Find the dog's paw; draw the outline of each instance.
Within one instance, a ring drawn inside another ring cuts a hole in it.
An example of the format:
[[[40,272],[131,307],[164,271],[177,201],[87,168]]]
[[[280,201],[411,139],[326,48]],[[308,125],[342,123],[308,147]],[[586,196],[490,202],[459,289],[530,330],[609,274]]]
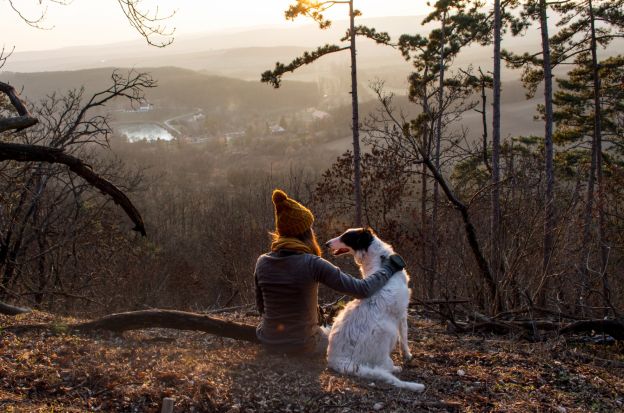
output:
[[[402,371],[402,367],[394,365],[392,367],[392,373],[400,373]]]

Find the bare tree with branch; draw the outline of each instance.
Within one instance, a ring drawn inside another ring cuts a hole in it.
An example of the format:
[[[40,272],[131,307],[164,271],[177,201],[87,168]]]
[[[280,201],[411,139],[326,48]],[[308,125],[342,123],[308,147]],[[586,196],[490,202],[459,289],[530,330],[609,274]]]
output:
[[[141,7],[141,0],[116,0],[120,8],[130,24],[146,41],[149,45],[157,47],[166,47],[174,41],[175,28],[168,27],[166,23],[174,16],[175,11],[162,14],[157,6],[155,10],[145,9]],[[46,25],[46,19],[48,11],[49,5],[64,6],[69,6],[74,0],[39,0],[39,5],[37,10],[33,12],[25,11],[23,5],[18,5],[15,0],[7,0],[10,7],[21,21],[34,28],[50,30],[55,26]]]
[[[422,119],[407,120],[402,114],[397,114],[392,102],[393,95],[384,93],[381,85],[376,85],[374,89],[380,103],[381,107],[376,115],[371,115],[370,121],[367,125],[367,131],[371,137],[371,144],[379,150],[389,152],[413,165],[424,165],[442,190],[448,200],[461,215],[468,242],[488,291],[488,297],[492,312],[500,311],[504,307],[500,292],[489,263],[484,254],[479,242],[476,230],[469,213],[469,204],[462,201],[452,188],[431,156],[431,152],[427,150],[426,142],[423,137],[422,129],[428,127]],[[467,99],[470,93],[470,85],[462,86],[462,82],[457,82],[456,87],[447,91],[445,99],[445,113],[441,126],[448,125],[457,121],[465,111],[474,109],[475,103]]]
[[[34,162],[65,165],[74,173],[80,176],[90,185],[108,195],[121,206],[134,223],[134,229],[145,236],[145,227],[141,215],[125,194],[111,182],[94,172],[91,167],[79,158],[66,151],[79,144],[91,142],[93,136],[103,136],[106,142],[110,129],[107,119],[100,115],[86,117],[93,109],[103,106],[112,99],[122,97],[135,101],[142,98],[142,89],[156,86],[155,82],[148,74],[131,72],[126,78],[115,71],[112,76],[113,84],[109,89],[96,94],[84,105],[80,105],[83,90],[79,92],[63,110],[51,139],[45,139],[45,135],[37,137],[46,141],[46,146],[35,145],[30,142],[24,143],[0,141],[0,161]],[[158,9],[153,12],[140,8],[140,0],[116,0],[130,24],[151,46],[162,47],[172,44],[174,29],[169,29],[165,23],[173,14],[161,15]],[[13,86],[0,81],[0,92],[2,108],[0,115],[0,133],[21,133],[38,124],[39,120],[22,100]],[[8,0],[9,6],[22,21],[32,27],[40,29],[50,29],[44,24],[49,4],[67,6],[72,2],[68,0],[40,0],[38,14],[32,18],[13,0]],[[28,221],[33,215],[48,179],[40,177],[33,176],[22,195],[22,200],[18,205],[26,209],[25,217]],[[6,260],[15,257],[22,243],[21,239],[10,248],[8,241],[17,234],[12,230],[2,235],[3,241],[0,247],[0,260],[9,265],[2,280],[6,281],[11,276],[15,262]],[[4,65],[13,51],[0,50],[0,68]],[[28,193],[36,189],[30,201],[30,207],[26,208]],[[47,125],[42,125],[41,128],[33,129],[34,133],[45,131]],[[16,313],[10,306],[0,308],[10,313]],[[23,232],[25,222],[21,222],[19,234]]]
[[[39,243],[37,258],[44,261],[48,245],[58,245],[50,249],[51,253],[62,244],[71,240],[80,230],[71,227],[86,212],[82,206],[86,199],[85,193],[91,186],[110,196],[113,201],[121,206],[135,224],[135,230],[145,236],[145,228],[141,215],[122,190],[103,177],[102,173],[110,174],[108,167],[100,165],[101,172],[96,174],[85,159],[99,163],[94,150],[101,146],[107,147],[111,130],[107,117],[97,113],[101,107],[117,98],[123,98],[136,103],[144,98],[143,89],[153,87],[157,84],[149,75],[132,71],[125,75],[115,71],[111,77],[112,86],[88,98],[84,98],[84,89],[71,91],[65,96],[51,95],[34,109],[39,115],[39,123],[17,135],[6,135],[19,142],[3,142],[0,146],[0,161],[8,160],[26,162],[21,168],[16,165],[3,170],[7,185],[2,192],[13,193],[18,202],[6,202],[0,214],[0,249],[1,295],[6,297],[9,286],[14,283],[20,264],[18,259],[33,242]],[[76,182],[66,168],[54,166],[58,164],[65,166],[71,171],[84,179],[84,183]],[[33,291],[44,291],[48,281],[41,279],[39,287]],[[85,229],[91,224],[88,219],[81,227]],[[47,271],[43,268],[39,272],[42,277]],[[50,238],[47,233],[57,234]]]

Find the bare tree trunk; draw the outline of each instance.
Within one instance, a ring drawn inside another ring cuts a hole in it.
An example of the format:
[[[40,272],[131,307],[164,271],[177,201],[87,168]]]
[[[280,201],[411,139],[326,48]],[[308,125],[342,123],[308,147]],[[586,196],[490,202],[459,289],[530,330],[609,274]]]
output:
[[[476,112],[481,113],[482,121],[482,126],[483,130],[482,135],[482,156],[484,165],[491,173],[492,169],[489,162],[488,151],[488,140],[487,117],[487,106],[486,83],[486,79],[480,67],[479,70],[481,77],[481,86],[480,84],[481,92],[481,110]]]
[[[34,296],[34,300],[39,308],[43,303],[44,297],[44,291],[46,290],[47,284],[49,277],[46,271],[46,262],[47,254],[46,256],[47,242],[46,237],[42,230],[37,236],[37,244],[39,257],[37,258],[38,270],[38,284],[37,286],[38,290]]]
[[[431,274],[429,266],[428,244],[429,242],[428,232],[427,209],[426,203],[427,195],[427,168],[423,163],[421,173],[421,201],[420,199],[421,216],[422,246],[421,253],[422,251],[421,263],[426,284],[427,297],[430,298],[434,296],[434,280]]]
[[[501,255],[500,234],[500,190],[499,186],[500,182],[500,135],[501,137],[500,122],[501,68],[501,38],[502,20],[500,0],[494,0],[494,51],[493,56],[494,60],[493,75],[493,115],[492,158],[492,190],[491,201],[492,205],[491,218],[491,239],[493,278],[497,283],[500,265]]]
[[[460,212],[464,223],[464,227],[468,241],[470,247],[476,260],[482,276],[488,288],[491,309],[493,314],[504,310],[502,302],[502,298],[498,290],[498,286],[494,278],[489,264],[482,252],[477,236],[476,230],[470,218],[468,211],[468,207],[462,202],[457,197],[450,188],[444,178],[431,161],[424,153],[421,153],[423,160],[423,164],[427,166],[434,178],[440,185],[450,203]]]
[[[584,217],[580,267],[581,271],[581,301],[586,298],[590,287],[589,275],[591,230],[593,218],[593,203],[594,197],[596,176],[598,175],[599,195],[598,204],[601,201],[600,188],[602,181],[601,165],[602,161],[601,148],[600,97],[600,83],[597,58],[597,47],[595,35],[593,6],[591,0],[588,2],[591,31],[591,40],[590,44],[592,59],[593,92],[594,102],[594,132],[592,138],[590,170],[588,180],[585,212]],[[602,264],[602,246],[600,245]]]
[[[429,223],[427,219],[427,196],[428,188],[427,167],[423,163],[422,168],[421,195],[421,217],[422,239],[422,257],[421,261],[423,268],[423,272],[426,282],[427,290],[427,296],[430,298],[434,296],[435,284],[435,280],[431,271],[429,251]],[[423,111],[427,116],[426,127],[422,129],[422,144],[425,151],[429,154],[431,136],[429,128],[429,124],[430,110],[426,84],[423,85],[422,100]],[[428,68],[425,68],[425,78],[427,78]]]
[[[355,13],[353,4],[353,0],[349,0],[350,32],[351,78],[352,110],[352,121],[353,143],[354,156],[353,160],[354,164],[354,179],[353,183],[354,189],[355,215],[355,226],[362,226],[361,183],[361,157],[360,150],[359,127],[358,89],[357,81],[356,46],[355,19]]]
[[[434,159],[436,169],[440,171],[440,152],[442,129],[444,91],[445,61],[444,53],[446,38],[446,20],[447,12],[445,11],[442,16],[441,29],[440,49],[439,70],[438,101],[438,110],[436,122],[436,137]],[[431,266],[432,276],[437,278],[437,245],[438,241],[437,230],[438,206],[439,196],[438,182],[434,180],[433,195],[433,204],[431,228],[432,242],[433,247],[432,249]]]
[[[32,187],[34,184],[34,179],[32,175],[26,182],[24,188],[21,192],[16,210],[16,212],[9,222],[11,222],[4,238],[2,241],[2,248],[0,248],[0,270],[2,270],[2,276],[0,279],[0,287],[8,288],[12,272],[11,268],[14,264],[14,259],[13,258],[16,245],[22,241],[20,235],[21,230],[17,226],[18,216],[24,207],[28,197],[32,192]],[[6,290],[0,291],[0,299],[5,299],[9,296]],[[19,221],[23,224],[25,218]],[[18,240],[14,239],[18,236]]]
[[[598,241],[600,253],[600,273],[602,274],[603,296],[605,307],[611,307],[610,301],[610,291],[607,273],[607,269],[609,249],[606,243],[604,232],[605,225],[604,202],[604,189],[602,163],[602,128],[601,119],[602,115],[600,97],[601,91],[600,70],[597,54],[597,47],[594,12],[593,7],[592,0],[588,1],[591,32],[591,45],[592,67],[593,87],[594,109],[594,119],[595,151],[596,168],[598,197],[597,201],[598,211]]]
[[[581,283],[580,304],[583,305],[584,301],[587,297],[590,286],[589,273],[589,267],[591,231],[593,216],[593,204],[596,169],[596,137],[595,132],[592,138],[590,170],[589,170],[587,187],[586,202],[583,221],[583,233],[581,250],[579,266],[581,275]]]
[[[543,276],[547,280],[549,279],[548,274],[553,251],[555,220],[554,191],[553,143],[553,128],[552,73],[550,47],[548,28],[547,5],[545,0],[540,0],[540,21],[541,37],[543,57],[544,84],[545,134],[544,138],[545,152],[545,168],[546,182],[545,201],[544,205],[545,211],[543,257],[543,264],[542,268]],[[540,306],[544,306],[549,283],[546,283],[538,296],[538,302]]]

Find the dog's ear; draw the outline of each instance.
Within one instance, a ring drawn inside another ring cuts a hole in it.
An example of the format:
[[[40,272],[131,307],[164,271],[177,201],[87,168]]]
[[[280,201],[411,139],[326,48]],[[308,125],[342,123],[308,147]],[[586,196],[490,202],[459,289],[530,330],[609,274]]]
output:
[[[356,249],[363,250],[367,250],[374,238],[376,236],[370,227],[365,227],[360,234],[358,241],[358,248]]]
[[[372,236],[376,236],[376,232],[369,226],[366,226],[364,229],[364,231]]]
[[[374,237],[373,233],[369,229],[361,228],[349,230],[343,234],[340,238],[342,242],[351,248],[355,251],[366,251],[372,242]]]

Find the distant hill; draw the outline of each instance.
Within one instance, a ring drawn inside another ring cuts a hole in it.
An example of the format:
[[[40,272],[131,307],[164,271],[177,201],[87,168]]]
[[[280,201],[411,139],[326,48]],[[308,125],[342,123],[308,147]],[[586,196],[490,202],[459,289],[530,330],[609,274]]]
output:
[[[337,20],[329,30],[319,30],[315,24],[302,25],[294,24],[290,27],[259,27],[244,29],[213,31],[191,35],[178,36],[173,44],[165,48],[157,48],[146,46],[142,40],[104,45],[61,48],[54,50],[21,52],[17,51],[11,58],[4,69],[17,72],[81,69],[109,66],[133,67],[131,66],[154,67],[148,61],[157,60],[159,65],[172,65],[187,68],[183,57],[198,53],[208,54],[229,49],[239,49],[260,48],[265,50],[267,56],[271,56],[270,50],[264,48],[296,47],[300,50],[328,43],[337,42],[344,34],[349,22]],[[403,33],[411,33],[415,30],[424,32],[425,28],[420,25],[422,16],[402,16],[365,19],[358,19],[359,24],[368,25],[397,36]],[[176,55],[180,61],[175,63],[167,58]],[[196,69],[203,69],[199,67],[187,67]]]
[[[340,120],[336,125],[348,125],[350,121],[350,106],[347,93],[342,93],[343,102],[323,96],[317,83],[294,81],[285,81],[280,89],[275,89],[258,81],[249,81],[213,75],[208,73],[173,67],[134,69],[149,72],[158,82],[159,87],[146,91],[147,98],[160,111],[152,115],[158,120],[200,108],[206,113],[216,113],[225,117],[234,130],[238,128],[250,119],[264,118],[275,121],[282,114],[292,114],[313,106],[331,110],[333,117]],[[8,72],[0,73],[0,80],[11,83],[19,89],[23,88],[22,95],[33,102],[53,92],[63,92],[86,85],[86,93],[92,93],[106,88],[110,83],[111,67],[85,70],[29,73],[18,73]],[[525,91],[520,81],[516,80],[504,83],[502,115],[505,136],[514,136],[520,134],[538,134],[542,132],[542,124],[533,120],[537,104],[540,100],[540,95],[528,102],[525,98]],[[360,111],[363,117],[375,111],[376,105],[365,83],[361,82],[362,105]],[[468,127],[477,135],[481,125],[480,116],[475,112],[466,114],[461,127]],[[344,74],[343,83],[340,75],[336,74],[334,79],[337,88],[348,90],[348,73]],[[407,98],[398,96],[397,104],[409,112],[415,110],[415,106],[407,102]],[[350,138],[345,140],[344,149],[349,148]],[[487,121],[491,120],[490,112]],[[395,75],[401,71],[395,70]]]
[[[3,69],[18,72],[60,71],[112,67],[157,67],[172,66],[201,71],[215,75],[251,80],[258,80],[262,71],[273,67],[276,61],[288,62],[306,50],[328,43],[338,43],[347,29],[348,21],[336,20],[328,30],[321,30],[314,24],[224,30],[177,37],[172,45],[164,48],[149,47],[141,40],[105,45],[62,48],[56,50],[17,52],[12,55]],[[403,59],[397,50],[386,46],[380,46],[369,40],[358,38],[358,65],[363,86],[373,79],[382,78],[393,88],[405,90],[407,76],[411,70],[411,65]],[[338,53],[323,58],[313,65],[287,75],[287,79],[307,81],[340,82],[348,84],[349,53]],[[426,34],[435,27],[435,23],[422,25],[423,16],[391,16],[374,18],[359,18],[358,23],[389,32],[395,41],[401,34]],[[469,47],[456,58],[455,65],[491,68],[492,48],[474,45]],[[503,47],[519,52],[540,50],[539,29],[532,27],[521,37],[504,36]],[[503,77],[507,80],[519,79],[519,72],[503,68]],[[624,47],[624,40],[614,43],[607,54],[612,54]]]
[[[327,55],[314,64],[286,75],[282,88],[276,90],[259,82],[261,72],[273,68],[276,61],[287,62],[304,51],[326,43],[336,43],[347,29],[347,21],[335,21],[330,30],[319,30],[316,25],[295,25],[285,28],[268,27],[210,32],[176,38],[174,44],[165,48],[148,47],[141,41],[86,47],[74,47],[48,51],[17,53],[11,56],[4,69],[13,72],[0,72],[0,78],[24,89],[24,95],[36,99],[48,93],[87,85],[90,92],[107,86],[112,68],[147,68],[159,82],[159,87],[147,92],[148,99],[157,103],[156,107],[167,107],[169,112],[182,113],[188,109],[200,108],[207,112],[228,113],[231,119],[273,116],[282,113],[294,113],[311,106],[327,109],[349,107],[350,89],[349,53]],[[407,78],[412,69],[411,63],[405,61],[396,49],[377,45],[367,39],[358,39],[358,72],[360,101],[364,103],[375,99],[367,85],[381,79],[387,89],[398,95],[404,95],[407,90]],[[541,133],[541,124],[533,120],[536,104],[541,100],[540,91],[532,101],[525,100],[525,91],[519,81],[520,72],[503,67],[502,112],[505,136],[520,134]],[[359,23],[390,33],[395,40],[402,33],[426,34],[433,28],[432,24],[422,25],[422,15],[359,19]],[[492,62],[492,48],[474,45],[463,51],[453,62],[452,68],[472,66],[489,72]],[[539,50],[539,31],[534,27],[521,37],[505,36],[503,46],[517,52]],[[624,40],[617,40],[607,51],[601,51],[602,57],[619,52],[624,46]],[[474,112],[464,120],[476,130],[480,123]],[[568,67],[562,67],[556,72],[557,76]],[[344,116],[347,125],[350,117]]]
[[[86,47],[75,47],[52,50],[15,53],[7,63],[4,69],[16,72],[60,71],[109,67],[150,67],[173,66],[224,76],[252,80],[258,80],[261,72],[274,66],[275,61],[287,62],[304,51],[328,43],[338,43],[347,29],[347,20],[336,20],[328,30],[321,30],[314,24],[286,27],[270,27],[211,32],[194,35],[178,37],[172,45],[165,48],[148,47],[141,41]],[[397,87],[406,85],[405,79],[411,68],[396,49],[377,45],[368,39],[358,39],[359,67],[363,76],[363,84],[380,76]],[[402,16],[398,17],[360,18],[357,23],[373,27],[380,31],[388,31],[394,39],[405,33],[418,33],[425,34],[432,28],[432,24],[422,25],[422,16]],[[324,78],[333,78],[346,70],[344,77],[348,77],[348,52],[324,57],[314,65],[288,75],[288,79],[317,81]],[[490,50],[483,48],[476,48],[469,53],[471,62],[477,64],[489,63]],[[524,38],[516,40],[516,44],[538,39],[535,33]]]
[[[158,82],[158,87],[145,91],[149,101],[180,111],[186,108],[200,108],[208,112],[237,112],[242,116],[286,111],[290,112],[317,105],[321,98],[316,84],[291,81],[285,83],[283,88],[276,90],[258,81],[253,82],[202,73],[186,69],[170,67],[139,69],[134,70],[149,72]],[[0,80],[7,82],[24,91],[21,94],[31,101],[35,101],[48,94],[85,86],[88,94],[104,89],[109,85],[112,68],[99,68],[84,70],[28,73],[0,72]]]

